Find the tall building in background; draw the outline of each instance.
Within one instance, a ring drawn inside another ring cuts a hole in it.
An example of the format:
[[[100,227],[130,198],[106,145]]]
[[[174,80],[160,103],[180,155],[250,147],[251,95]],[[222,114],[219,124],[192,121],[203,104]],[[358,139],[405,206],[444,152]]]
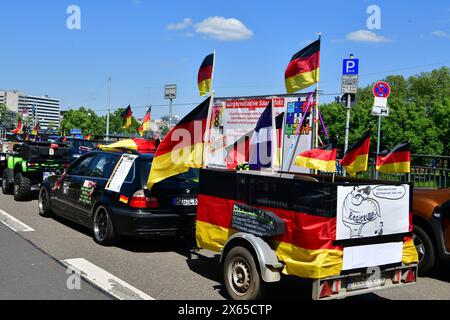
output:
[[[8,110],[21,113],[24,115],[24,121],[31,125],[33,118],[33,111],[34,113],[34,117],[39,123],[41,129],[47,129],[51,125],[54,127],[59,127],[60,123],[60,99],[52,98],[46,95],[42,96],[31,96],[27,95],[23,92],[15,90],[10,91],[0,90],[0,102],[5,104]]]

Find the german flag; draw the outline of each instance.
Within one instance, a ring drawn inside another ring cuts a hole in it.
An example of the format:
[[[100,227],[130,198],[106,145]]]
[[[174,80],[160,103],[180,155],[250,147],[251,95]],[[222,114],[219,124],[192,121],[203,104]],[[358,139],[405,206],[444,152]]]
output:
[[[291,60],[285,72],[285,84],[288,93],[293,93],[306,88],[318,82],[319,80],[320,58],[320,50],[321,42],[320,39],[312,43],[294,55]]]
[[[23,132],[23,125],[21,120],[19,119],[18,123],[17,128],[11,131],[11,133],[16,134],[22,134]]]
[[[314,149],[301,153],[296,159],[295,163],[297,166],[328,172],[336,172],[336,161],[337,151],[333,142],[327,145],[320,148]]]
[[[151,113],[151,109],[150,107],[142,121],[142,125],[138,128],[138,131],[141,136],[144,136],[144,133],[150,129]]]
[[[37,124],[34,128],[31,134],[35,136],[39,135],[38,134],[39,128],[39,124]]]
[[[340,162],[345,169],[349,175],[353,176],[359,172],[363,172],[368,170],[368,160],[369,156],[370,144],[371,137],[369,132],[366,132],[363,137],[352,146],[350,148],[347,152],[344,157]]]
[[[191,168],[199,168],[203,166],[203,154],[207,117],[211,101],[211,96],[192,111],[175,126],[166,136],[161,142],[156,151],[151,168],[148,183],[148,188],[151,189],[154,184],[172,176],[186,172]]]
[[[122,117],[124,121],[124,128],[126,129],[130,127],[131,127],[132,122],[131,117],[132,119],[132,113],[131,106],[129,105],[122,114]]]
[[[250,157],[249,153],[250,149],[250,141],[253,134],[255,130],[252,130],[246,134],[238,139],[235,143],[227,148],[227,155],[226,159],[227,169],[235,170],[239,165],[244,163],[248,163]]]
[[[215,53],[208,55],[204,60],[200,68],[198,75],[198,85],[200,93],[201,96],[205,96],[207,92],[211,92],[213,73],[214,69]]]
[[[376,170],[383,173],[410,173],[410,142],[398,145],[390,151],[385,151],[379,154],[377,158],[376,165]]]

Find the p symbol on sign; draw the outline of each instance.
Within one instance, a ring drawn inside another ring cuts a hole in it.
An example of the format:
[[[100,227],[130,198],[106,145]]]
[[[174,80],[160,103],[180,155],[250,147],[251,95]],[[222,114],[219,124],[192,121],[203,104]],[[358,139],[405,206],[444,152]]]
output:
[[[344,61],[343,74],[346,75],[358,75],[359,64],[359,60],[357,59],[345,59]]]

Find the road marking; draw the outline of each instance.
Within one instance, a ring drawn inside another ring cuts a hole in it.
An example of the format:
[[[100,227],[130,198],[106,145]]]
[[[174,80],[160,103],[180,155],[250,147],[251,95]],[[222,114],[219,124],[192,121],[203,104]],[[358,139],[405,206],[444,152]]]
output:
[[[6,212],[0,209],[0,222],[2,223],[9,228],[16,232],[30,232],[35,231],[34,229],[22,222],[12,216]]]
[[[118,278],[90,262],[84,259],[68,259],[61,262],[75,271],[79,271],[83,278],[120,300],[156,300],[143,292]]]

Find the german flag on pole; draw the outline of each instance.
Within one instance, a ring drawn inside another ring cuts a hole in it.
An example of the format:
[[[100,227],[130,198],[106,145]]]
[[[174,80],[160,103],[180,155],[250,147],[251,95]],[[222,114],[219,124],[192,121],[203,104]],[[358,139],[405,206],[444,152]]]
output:
[[[150,129],[151,113],[151,107],[150,107],[147,112],[145,116],[142,121],[142,125],[138,128],[138,131],[141,136],[144,136],[144,133]]]
[[[132,119],[132,113],[131,106],[129,105],[122,114],[122,117],[124,121],[124,128],[126,129],[130,127],[131,127],[132,122],[131,117]]]
[[[281,167],[282,161],[282,151],[283,145],[282,147],[283,139],[283,126],[285,118],[285,112],[282,113],[275,117],[276,131],[276,137],[277,141],[276,148],[276,153],[274,166],[277,167]]]
[[[304,152],[297,156],[295,163],[297,166],[302,167],[318,170],[326,172],[336,172],[336,161],[337,151],[334,143],[331,143],[318,149],[314,149]]]
[[[379,154],[377,158],[376,165],[376,170],[383,173],[410,173],[410,142],[398,145],[390,151],[385,151]]]
[[[207,92],[211,92],[212,86],[213,73],[214,69],[215,53],[208,55],[204,60],[200,68],[198,76],[198,85],[200,93],[201,96],[205,96]]]
[[[318,39],[294,55],[291,60],[285,72],[285,84],[288,93],[293,93],[306,88],[318,82],[319,80],[320,56],[321,39]]]
[[[37,136],[38,134],[39,128],[39,124],[37,124],[34,128],[32,132],[32,135]]]
[[[186,172],[191,168],[199,168],[203,166],[203,152],[204,146],[206,125],[208,113],[210,106],[211,96],[192,111],[184,118],[170,131],[159,145],[154,156],[148,181],[149,190],[155,184],[167,178]]]
[[[17,128],[11,131],[11,133],[16,134],[22,134],[23,132],[23,125],[21,120],[19,119],[18,123]]]
[[[371,138],[369,132],[366,132],[363,137],[352,146],[349,149],[340,163],[345,169],[349,175],[353,176],[359,172],[363,172],[368,170],[368,162],[370,146],[370,142]]]

